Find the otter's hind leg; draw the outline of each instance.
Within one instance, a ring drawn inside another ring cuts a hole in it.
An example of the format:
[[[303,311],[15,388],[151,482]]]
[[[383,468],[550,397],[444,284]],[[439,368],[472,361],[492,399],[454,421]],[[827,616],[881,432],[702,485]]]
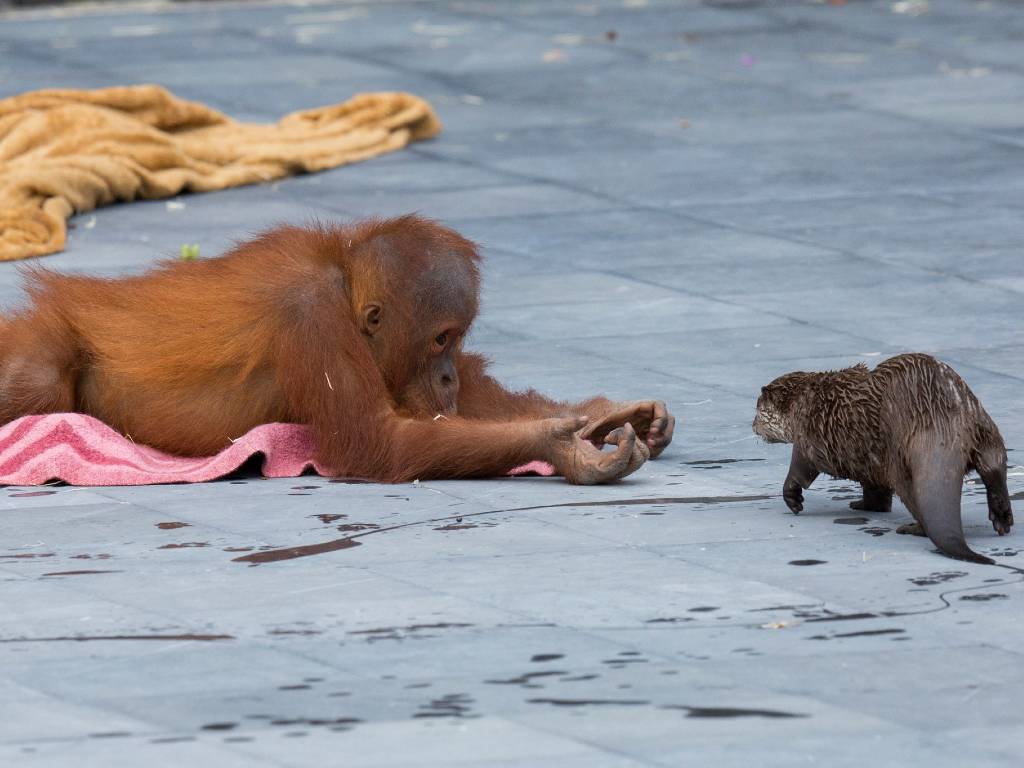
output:
[[[872,487],[862,483],[863,496],[861,500],[851,502],[849,505],[851,509],[863,511],[882,512],[890,512],[892,503],[893,493],[893,489]]]
[[[965,460],[959,452],[942,443],[940,436],[928,432],[916,436],[908,450],[907,462],[910,470],[910,482],[908,487],[899,489],[901,498],[923,528],[924,532],[940,551],[954,558],[978,563],[993,564],[992,560],[970,549],[965,540],[961,519],[961,497]]]
[[[975,466],[986,488],[989,517],[995,531],[1000,535],[1008,534],[1014,522],[1009,494],[1007,486],[1007,474],[1005,450],[992,448],[981,452]]]

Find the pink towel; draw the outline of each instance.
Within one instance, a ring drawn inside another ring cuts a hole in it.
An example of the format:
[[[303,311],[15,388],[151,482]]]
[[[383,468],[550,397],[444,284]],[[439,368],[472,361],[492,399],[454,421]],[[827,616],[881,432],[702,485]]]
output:
[[[22,417],[0,428],[0,485],[39,485],[56,479],[77,486],[141,485],[184,482],[191,483],[208,481],[228,475],[255,454],[263,454],[262,474],[267,477],[297,477],[309,468],[326,477],[336,474],[314,460],[314,442],[311,430],[301,425],[276,423],[258,426],[213,457],[193,458],[173,456],[129,440],[98,420],[83,414],[63,413]],[[554,475],[553,467],[542,462],[532,462],[511,471],[510,475]]]

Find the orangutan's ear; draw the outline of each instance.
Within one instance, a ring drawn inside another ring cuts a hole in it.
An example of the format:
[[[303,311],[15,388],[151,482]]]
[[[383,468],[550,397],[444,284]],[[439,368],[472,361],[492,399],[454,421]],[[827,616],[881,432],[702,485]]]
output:
[[[362,307],[360,318],[360,330],[364,335],[372,336],[380,330],[382,319],[382,308],[380,304],[374,303],[368,303]]]

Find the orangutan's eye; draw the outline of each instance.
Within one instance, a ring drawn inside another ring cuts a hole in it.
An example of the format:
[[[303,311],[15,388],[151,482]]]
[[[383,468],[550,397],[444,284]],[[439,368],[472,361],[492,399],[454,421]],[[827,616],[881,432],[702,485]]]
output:
[[[446,348],[448,341],[448,336],[447,332],[438,335],[434,340],[437,345],[442,349]]]

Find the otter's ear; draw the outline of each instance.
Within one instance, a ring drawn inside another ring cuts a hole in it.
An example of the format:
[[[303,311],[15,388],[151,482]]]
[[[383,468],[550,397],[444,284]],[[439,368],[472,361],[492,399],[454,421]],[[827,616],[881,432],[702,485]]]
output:
[[[362,307],[360,316],[361,332],[366,335],[372,336],[380,330],[382,318],[382,306],[376,303],[368,303]]]

